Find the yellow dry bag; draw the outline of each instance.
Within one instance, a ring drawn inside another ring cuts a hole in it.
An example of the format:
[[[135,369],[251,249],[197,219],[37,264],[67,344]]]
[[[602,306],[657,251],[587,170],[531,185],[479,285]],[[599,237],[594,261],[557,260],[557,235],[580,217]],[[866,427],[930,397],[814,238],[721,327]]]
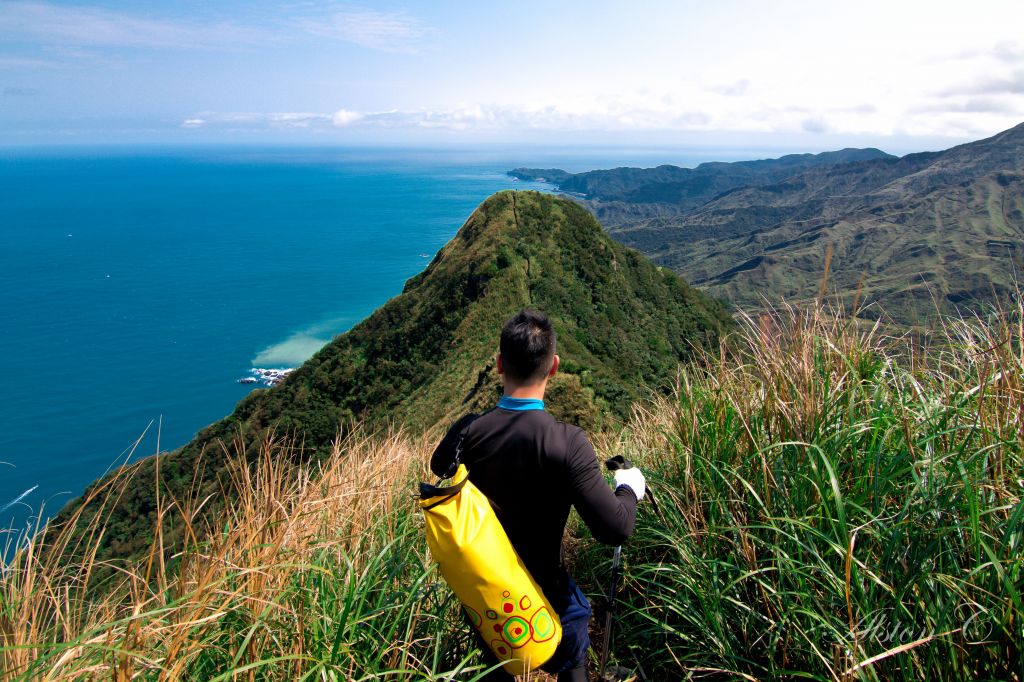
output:
[[[427,543],[444,579],[462,603],[469,618],[509,673],[518,675],[537,668],[552,657],[561,639],[562,629],[557,615],[513,548],[488,499],[469,481],[466,467],[460,464],[450,486],[442,488],[421,484],[420,504],[424,512]]]

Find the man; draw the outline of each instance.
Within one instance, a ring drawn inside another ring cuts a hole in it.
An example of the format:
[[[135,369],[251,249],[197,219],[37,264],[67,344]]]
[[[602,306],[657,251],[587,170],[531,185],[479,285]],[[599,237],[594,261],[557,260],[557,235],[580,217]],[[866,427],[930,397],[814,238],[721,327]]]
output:
[[[609,545],[619,545],[633,533],[636,505],[645,493],[645,476],[636,468],[615,471],[616,491],[608,487],[593,447],[581,429],[557,421],[544,411],[543,401],[548,380],[555,375],[559,364],[554,330],[548,318],[541,313],[525,309],[506,322],[501,333],[497,367],[505,391],[497,407],[478,417],[469,414],[454,425],[432,455],[431,468],[437,476],[451,476],[456,450],[469,472],[469,478],[490,500],[498,518],[521,559],[559,615],[564,633],[557,651],[541,669],[557,674],[560,681],[586,680],[586,655],[590,645],[588,628],[592,609],[563,565],[562,539],[570,508],[574,506],[596,539]],[[513,677],[498,667],[487,680],[509,680]],[[484,643],[481,647],[490,665],[497,663]]]

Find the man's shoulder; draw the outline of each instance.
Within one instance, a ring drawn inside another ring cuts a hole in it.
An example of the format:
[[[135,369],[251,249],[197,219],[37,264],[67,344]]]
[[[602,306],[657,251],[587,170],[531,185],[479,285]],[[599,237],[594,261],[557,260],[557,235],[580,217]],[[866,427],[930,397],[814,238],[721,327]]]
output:
[[[561,432],[568,443],[573,443],[580,439],[587,440],[586,432],[580,427],[570,423],[561,421],[548,414],[550,421],[550,428],[555,429]]]
[[[450,427],[446,434],[435,449],[431,457],[430,468],[437,476],[449,476],[454,473],[451,469],[464,434],[468,434],[469,428],[480,416],[475,414],[467,414]]]
[[[464,431],[468,429],[471,424],[483,416],[475,413],[470,413],[463,416],[459,419],[448,429],[447,434],[448,436],[459,435]]]

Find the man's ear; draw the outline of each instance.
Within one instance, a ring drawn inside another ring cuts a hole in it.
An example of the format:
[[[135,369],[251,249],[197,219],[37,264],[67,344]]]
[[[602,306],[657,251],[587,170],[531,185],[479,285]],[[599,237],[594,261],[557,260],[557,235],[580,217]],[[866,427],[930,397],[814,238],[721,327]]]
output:
[[[504,370],[502,357],[499,352],[496,356],[496,366],[498,374],[500,375],[504,374]]]
[[[548,377],[553,377],[556,373],[560,363],[560,359],[557,354],[553,356],[552,364],[551,368],[548,373]]]

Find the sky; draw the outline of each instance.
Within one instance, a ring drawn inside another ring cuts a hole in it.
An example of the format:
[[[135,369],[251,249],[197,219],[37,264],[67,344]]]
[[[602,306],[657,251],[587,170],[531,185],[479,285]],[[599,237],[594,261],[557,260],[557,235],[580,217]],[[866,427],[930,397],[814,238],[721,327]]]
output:
[[[877,146],[896,153],[939,148],[992,135],[1024,120],[1024,1],[956,1],[656,1],[370,2],[158,1],[52,2],[0,0],[0,145],[237,143],[449,145],[493,143],[547,145],[653,145],[797,148],[810,151],[847,146]]]

